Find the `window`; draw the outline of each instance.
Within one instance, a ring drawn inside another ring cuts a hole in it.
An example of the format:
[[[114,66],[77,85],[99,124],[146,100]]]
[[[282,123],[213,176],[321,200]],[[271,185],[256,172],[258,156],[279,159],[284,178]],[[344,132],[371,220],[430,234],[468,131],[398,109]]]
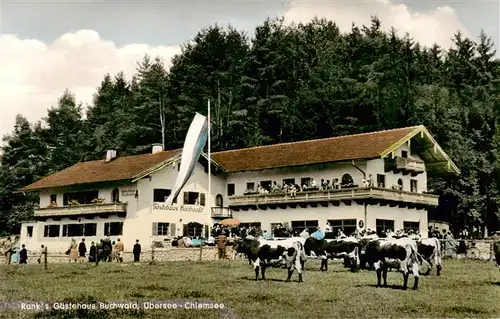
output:
[[[344,186],[350,186],[354,184],[354,182],[352,176],[349,174],[344,174],[342,177],[341,181],[341,185]]]
[[[339,230],[343,231],[345,235],[349,236],[351,234],[355,232],[357,224],[357,220],[355,219],[338,219],[334,220],[327,220],[330,225],[334,234],[337,235]]]
[[[154,189],[153,194],[153,201],[156,202],[166,202],[167,198],[170,196],[171,192],[171,190],[169,189]],[[173,203],[177,203],[177,198],[175,198],[173,202]]]
[[[289,185],[289,186],[294,185],[295,185],[295,180],[294,178],[290,178],[288,179],[283,179],[283,183]]]
[[[267,190],[269,191],[271,188],[271,184],[272,186],[271,180],[267,180],[265,181],[261,181],[260,183],[261,187],[262,187]]]
[[[253,191],[255,190],[255,183],[253,182],[247,182],[246,187],[247,192],[248,190]]]
[[[27,226],[27,236],[31,238],[32,236],[33,238],[33,226]]]
[[[59,237],[60,229],[60,225],[45,225],[44,230],[44,237]]]
[[[120,189],[116,188],[114,190],[113,188],[112,195],[112,202],[114,203],[118,203],[119,201],[119,190]]]
[[[417,192],[417,180],[413,179],[412,180],[411,178],[410,183],[411,192]]]
[[[123,222],[109,222],[104,224],[104,232],[105,236],[114,236],[123,235]]]
[[[377,187],[381,188],[385,188],[385,175],[381,174],[377,174]]]
[[[53,194],[51,195],[50,196],[50,201],[51,205],[53,203],[57,203],[57,194]]]
[[[403,190],[403,182],[401,178],[399,178],[397,184],[398,182],[398,186],[399,190]]]
[[[305,186],[310,186],[311,182],[311,178],[309,177],[304,177],[306,178],[301,178],[301,185],[299,186],[307,185]]]
[[[402,150],[401,153],[401,157],[404,158],[408,158],[408,152],[404,150]]]
[[[232,196],[235,195],[235,184],[233,183],[229,184],[227,184],[227,192],[228,196]]]
[[[84,235],[85,237],[96,236],[97,232],[97,224],[95,223],[87,223],[83,225],[84,227]]]
[[[79,204],[91,204],[93,200],[98,198],[98,191],[96,190],[94,191],[89,191],[70,193],[65,193],[63,196],[63,205],[66,206],[73,200],[77,200]]]
[[[404,221],[403,224],[404,231],[407,232],[411,230],[411,231],[415,232],[419,232],[419,222]]]
[[[65,237],[73,237],[77,236],[78,237],[83,236],[84,231],[83,230],[83,224],[67,224],[63,225],[63,231],[62,236]]]
[[[184,235],[187,236],[195,237],[198,236],[203,236],[203,231],[204,227],[202,224],[195,222],[191,222],[186,225],[184,225]]]
[[[292,228],[294,231],[295,232],[301,232],[306,228],[308,228],[308,230],[311,234],[314,230],[315,231],[319,224],[318,225],[318,220],[305,220],[301,221],[292,221],[291,224]]]
[[[377,235],[379,235],[380,236],[382,232],[384,232],[388,230],[390,230],[394,231],[394,220],[388,220],[380,219],[376,219],[376,229]]]
[[[169,234],[170,223],[153,223],[153,236],[168,236]]]
[[[205,206],[205,193],[191,192],[184,192],[184,204],[189,205],[198,205]]]
[[[221,194],[218,194],[216,197],[216,206],[219,207],[223,207],[223,198]]]

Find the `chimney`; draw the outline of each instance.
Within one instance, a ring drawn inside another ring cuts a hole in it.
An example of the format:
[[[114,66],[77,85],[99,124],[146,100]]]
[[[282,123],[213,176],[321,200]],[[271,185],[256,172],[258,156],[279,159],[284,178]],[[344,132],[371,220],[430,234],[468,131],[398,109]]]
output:
[[[161,144],[153,144],[152,150],[152,154],[159,153],[157,152],[162,152],[163,150],[163,145]]]
[[[112,149],[108,150],[107,151],[106,156],[106,160],[104,161],[109,162],[116,158],[116,150],[110,150]]]

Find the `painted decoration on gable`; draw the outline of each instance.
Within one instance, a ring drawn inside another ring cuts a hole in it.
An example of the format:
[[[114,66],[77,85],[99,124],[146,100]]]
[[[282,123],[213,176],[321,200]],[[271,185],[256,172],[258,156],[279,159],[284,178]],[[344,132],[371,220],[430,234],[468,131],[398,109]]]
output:
[[[167,199],[166,203],[169,207],[177,197],[184,186],[193,173],[196,162],[197,163],[208,137],[208,125],[206,117],[198,113],[197,112],[189,128],[183,147],[179,172],[171,194]]]

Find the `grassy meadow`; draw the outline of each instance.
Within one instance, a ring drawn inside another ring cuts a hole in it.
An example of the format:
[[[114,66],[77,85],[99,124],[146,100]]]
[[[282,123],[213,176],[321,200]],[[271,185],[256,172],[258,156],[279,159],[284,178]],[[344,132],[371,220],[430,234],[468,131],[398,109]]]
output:
[[[205,318],[337,318],[422,317],[487,318],[500,317],[500,271],[492,262],[463,260],[445,260],[442,277],[435,277],[435,269],[432,275],[421,277],[419,291],[397,289],[403,282],[401,274],[394,272],[388,274],[388,288],[376,288],[376,273],[372,271],[349,272],[337,263],[332,263],[327,273],[320,273],[318,261],[308,261],[302,284],[297,282],[298,276],[294,274],[293,283],[285,283],[286,269],[268,269],[267,281],[253,281],[253,268],[245,260],[196,263],[173,262],[154,265],[144,264],[100,264],[96,267],[92,264],[50,264],[46,271],[39,265],[29,265],[22,267],[18,265],[0,266],[3,279],[0,288],[0,318]],[[19,309],[19,301],[41,301],[51,303],[87,303],[107,301],[127,301],[140,303],[154,300],[184,303],[197,301],[211,302],[224,305],[224,310],[202,309],[158,309],[114,310],[108,309],[86,310],[47,310],[39,312]],[[413,286],[413,280],[410,276],[409,287]]]

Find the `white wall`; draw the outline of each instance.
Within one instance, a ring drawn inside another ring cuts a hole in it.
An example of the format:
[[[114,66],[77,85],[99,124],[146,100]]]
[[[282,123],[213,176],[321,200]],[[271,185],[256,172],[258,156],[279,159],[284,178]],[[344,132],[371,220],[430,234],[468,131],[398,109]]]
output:
[[[69,246],[71,239],[74,238],[79,243],[83,237],[62,237],[63,231],[63,225],[68,224],[74,224],[97,223],[96,236],[90,236],[84,237],[87,244],[87,250],[88,250],[92,241],[97,242],[104,237],[104,224],[110,222],[124,222],[126,219],[115,216],[111,216],[108,218],[101,218],[97,216],[93,219],[79,218],[79,220],[72,220],[68,218],[63,218],[59,221],[56,221],[49,218],[47,221],[39,221],[35,223],[23,223],[21,229],[21,244],[25,244],[28,250],[40,250],[40,245],[46,245],[50,251],[64,252]],[[59,237],[44,237],[44,229],[45,225],[60,225],[59,233]],[[27,235],[27,226],[33,226],[33,237],[29,238]],[[122,235],[120,236],[110,236],[111,241],[116,241],[119,237],[122,241],[125,236]],[[124,228],[123,234],[127,235]],[[132,249],[132,246],[125,248],[128,249]]]
[[[330,205],[327,207],[322,207],[322,206],[302,208],[298,206],[295,208],[278,209],[256,210],[240,211],[232,213],[234,217],[244,223],[257,222],[261,222],[261,228],[270,231],[272,223],[288,223],[291,227],[291,221],[318,220],[319,227],[323,228],[326,224],[327,220],[338,219],[355,219],[362,220],[364,216],[364,209],[362,205],[356,205],[354,202],[351,207],[342,203],[338,206]]]
[[[367,160],[366,171],[367,175],[372,174],[373,181],[375,186],[377,181],[377,174],[385,174],[385,183],[386,188],[392,188],[393,185],[397,185],[398,179],[402,178],[403,186],[403,191],[410,191],[410,180],[413,179],[417,180],[417,192],[420,193],[427,191],[427,174],[425,171],[417,176],[411,176],[411,174],[403,175],[402,171],[394,175],[393,171],[384,172],[384,159],[379,159]],[[395,150],[395,156],[401,156],[401,151],[405,150],[408,152],[408,156],[416,159],[421,160],[419,156],[415,154],[411,154],[410,149],[407,144],[403,144],[402,146]]]
[[[427,237],[427,210],[421,210],[386,206],[372,205],[367,205],[366,212],[366,221],[364,205],[359,205],[353,202],[351,206],[341,203],[338,207],[331,204],[327,207],[318,206],[314,208],[310,207],[304,208],[296,207],[298,208],[276,209],[239,211],[233,213],[234,218],[239,219],[242,223],[261,222],[261,228],[270,231],[272,223],[289,223],[290,226],[292,221],[313,220],[318,220],[318,224],[322,229],[326,224],[327,220],[344,219],[357,219],[357,223],[362,219],[365,225],[364,228],[376,229],[376,219],[381,219],[394,220],[394,226],[395,230],[403,228],[403,221],[420,222],[420,232],[423,237]]]
[[[126,241],[133,245],[136,238],[143,242],[151,242],[153,234],[152,223],[174,223],[176,226],[175,236],[182,235],[183,229],[183,225],[192,222],[196,222],[206,225],[211,225],[212,223],[210,207],[215,206],[215,198],[217,194],[224,194],[225,188],[225,177],[221,175],[212,176],[212,180],[211,191],[213,195],[211,200],[208,195],[208,174],[202,164],[197,163],[193,173],[177,197],[177,202],[170,207],[178,209],[176,210],[155,209],[158,207],[153,205],[153,191],[155,188],[160,189],[173,189],[176,178],[178,174],[177,163],[152,174],[151,179],[147,178],[142,179],[137,182],[137,186],[139,197],[136,214],[128,214],[124,227],[124,233],[134,235],[131,237],[127,236]],[[183,192],[190,191],[204,193],[206,198],[205,206],[191,205],[184,205],[183,200]],[[164,236],[157,236],[154,240],[162,240]],[[165,203],[157,203],[160,207],[166,207]],[[227,198],[224,203],[224,207],[228,205]]]

